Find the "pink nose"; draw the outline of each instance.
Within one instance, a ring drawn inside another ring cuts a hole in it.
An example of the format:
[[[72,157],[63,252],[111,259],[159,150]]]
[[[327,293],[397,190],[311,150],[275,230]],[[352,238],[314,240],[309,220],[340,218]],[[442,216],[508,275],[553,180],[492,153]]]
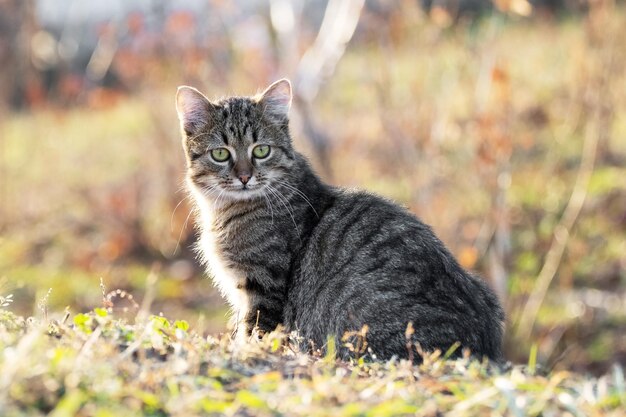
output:
[[[246,185],[249,181],[251,176],[248,174],[242,174],[238,176],[238,177],[242,184]]]

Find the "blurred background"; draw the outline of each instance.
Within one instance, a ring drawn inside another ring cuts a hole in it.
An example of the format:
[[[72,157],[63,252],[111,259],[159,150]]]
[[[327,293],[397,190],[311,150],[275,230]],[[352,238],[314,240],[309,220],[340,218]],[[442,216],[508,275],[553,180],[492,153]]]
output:
[[[137,303],[151,303],[151,312],[189,321],[200,332],[224,331],[226,306],[196,263],[190,247],[195,240],[190,205],[183,190],[184,162],[174,104],[177,85],[193,85],[211,97],[255,93],[280,77],[290,77],[296,90],[291,125],[297,147],[309,156],[327,182],[374,191],[406,205],[433,228],[463,264],[483,276],[498,293],[507,310],[506,352],[512,362],[525,362],[534,347],[547,370],[564,368],[600,374],[614,363],[626,364],[626,13],[624,1],[602,0],[307,0],[180,0],[175,2],[160,0],[89,2],[74,0],[0,0],[0,296],[12,295],[11,311],[24,315],[60,317],[66,307],[75,314],[102,305],[103,294],[108,295],[118,313],[132,315]]]

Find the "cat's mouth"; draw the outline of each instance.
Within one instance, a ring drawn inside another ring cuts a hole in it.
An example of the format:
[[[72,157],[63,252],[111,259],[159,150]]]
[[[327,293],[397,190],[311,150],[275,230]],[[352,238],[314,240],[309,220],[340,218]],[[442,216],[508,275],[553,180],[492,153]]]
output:
[[[262,197],[265,193],[264,189],[266,188],[264,184],[255,183],[257,184],[247,184],[231,185],[224,188],[224,197],[229,198],[235,200],[248,200]]]
[[[257,182],[252,183],[248,182],[249,183],[238,183],[240,184],[234,183],[230,184],[226,187],[228,191],[243,192],[249,192],[261,189],[264,187],[264,184]]]
[[[265,181],[251,181],[246,184],[238,183],[234,181],[220,184],[210,183],[195,179],[191,181],[195,189],[201,193],[204,197],[210,201],[222,203],[228,201],[243,201],[261,198],[266,194],[268,186]]]

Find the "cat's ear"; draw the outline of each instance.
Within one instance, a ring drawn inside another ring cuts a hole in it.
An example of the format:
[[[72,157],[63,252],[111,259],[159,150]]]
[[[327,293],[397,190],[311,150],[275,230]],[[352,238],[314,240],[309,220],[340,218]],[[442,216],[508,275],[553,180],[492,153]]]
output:
[[[288,115],[292,99],[292,93],[291,84],[288,79],[281,79],[270,85],[263,93],[259,95],[258,102],[263,106],[264,114],[274,120],[280,122],[286,122],[288,119]]]
[[[206,97],[195,88],[186,86],[180,86],[177,91],[176,100],[176,107],[181,126],[183,133],[189,137],[195,135],[209,124],[211,112],[214,106]]]

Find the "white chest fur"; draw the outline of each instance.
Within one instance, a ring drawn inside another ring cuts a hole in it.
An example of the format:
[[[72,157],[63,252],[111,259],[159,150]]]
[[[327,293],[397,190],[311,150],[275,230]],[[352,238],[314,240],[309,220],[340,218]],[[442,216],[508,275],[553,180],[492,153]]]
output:
[[[232,308],[234,313],[233,318],[237,324],[241,322],[248,312],[249,306],[248,296],[243,288],[244,287],[246,278],[244,274],[231,265],[221,248],[220,241],[221,237],[214,227],[214,209],[201,193],[192,186],[192,190],[200,211],[201,231],[201,236],[199,244],[200,253],[209,273],[211,276],[215,285]]]
[[[219,238],[213,231],[204,229],[202,233],[200,244],[203,259],[214,282],[222,295],[239,314],[247,312],[247,297],[242,289],[245,284],[245,275],[228,264],[228,260],[222,255],[219,245]]]

